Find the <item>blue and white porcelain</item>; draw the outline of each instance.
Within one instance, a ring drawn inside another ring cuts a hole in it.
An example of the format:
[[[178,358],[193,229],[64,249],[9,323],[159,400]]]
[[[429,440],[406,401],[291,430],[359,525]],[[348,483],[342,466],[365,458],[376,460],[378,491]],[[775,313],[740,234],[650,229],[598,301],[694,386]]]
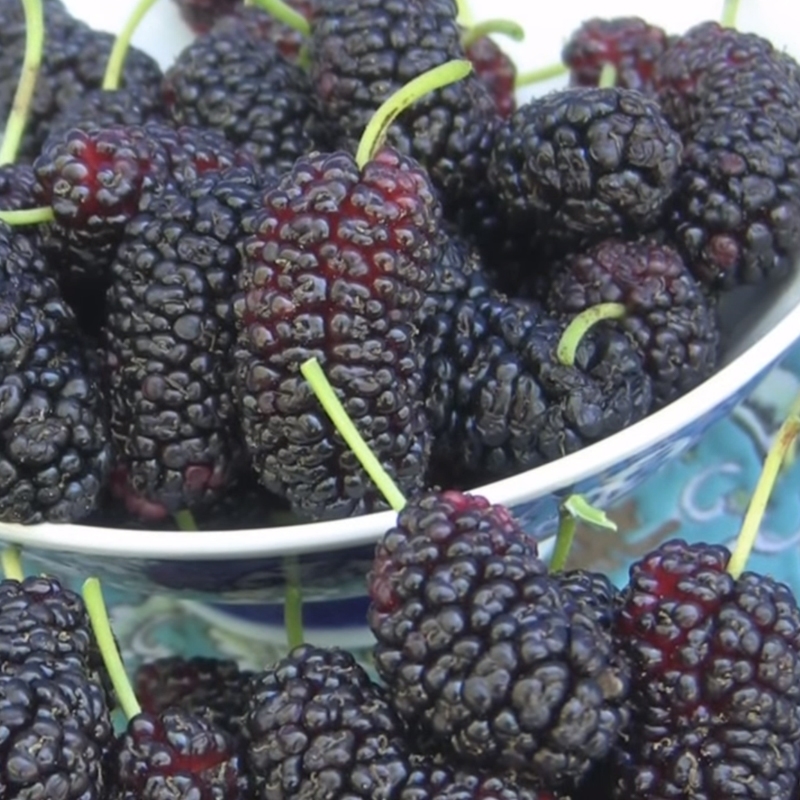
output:
[[[287,559],[297,559],[307,601],[324,603],[335,599],[358,606],[364,591],[364,577],[376,541],[395,519],[389,512],[343,520],[265,529],[213,532],[124,531],[76,525],[0,526],[0,539],[21,545],[30,562],[45,570],[78,577],[97,574],[107,586],[144,593],[231,603],[281,603]],[[747,292],[731,301],[727,317],[736,321],[726,332],[726,364],[703,385],[645,420],[597,444],[552,463],[476,489],[494,502],[509,505],[532,535],[543,540],[553,533],[558,500],[577,491],[604,509],[629,496],[645,479],[666,469],[684,454],[712,424],[726,418],[740,401],[751,394],[800,337],[800,269],[790,279],[766,292]],[[609,0],[600,4],[575,0],[542,10],[541,5],[510,0],[470,0],[474,18],[515,18],[527,31],[525,43],[503,42],[523,71],[558,60],[563,39],[583,20],[599,13],[608,16],[643,13],[637,0]],[[739,27],[761,33],[796,55],[800,53],[800,26],[788,18],[800,16],[800,10],[781,2],[740,1]],[[171,0],[163,0],[150,11],[133,41],[160,59],[165,66],[190,39]],[[671,31],[680,31],[699,21],[720,16],[722,1],[695,0],[692,4],[656,4],[645,11],[650,19]],[[135,3],[100,4],[92,0],[73,0],[66,5],[92,23],[109,30],[118,30]],[[541,92],[556,85],[552,83],[536,88]]]

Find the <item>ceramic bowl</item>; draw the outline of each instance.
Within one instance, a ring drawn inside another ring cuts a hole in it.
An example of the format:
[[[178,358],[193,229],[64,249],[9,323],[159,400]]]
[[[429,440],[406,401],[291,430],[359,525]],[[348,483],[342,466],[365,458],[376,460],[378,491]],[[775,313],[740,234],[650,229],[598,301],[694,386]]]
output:
[[[199,533],[113,530],[77,525],[0,526],[0,538],[21,545],[28,557],[50,571],[84,576],[95,573],[109,585],[148,593],[167,592],[224,602],[275,602],[282,596],[285,558],[297,557],[306,598],[312,600],[357,598],[363,594],[364,577],[376,540],[392,523],[395,515],[389,512],[336,521],[265,529]],[[708,426],[728,414],[800,337],[800,269],[789,278],[765,290],[746,289],[728,298],[725,304],[725,361],[719,371],[702,385],[669,406],[610,438],[552,463],[476,489],[493,501],[510,506],[531,534],[544,540],[554,531],[558,499],[579,491],[595,504],[606,508],[630,494],[643,480],[690,447]],[[526,28],[526,42],[507,44],[522,70],[557,61],[564,38],[583,20],[598,13],[597,4],[574,1],[549,8],[546,18],[519,0],[470,0],[474,18],[514,18]],[[160,59],[164,67],[191,38],[170,0],[162,0],[149,13],[136,34],[135,43]],[[741,0],[739,26],[769,36],[778,46],[800,55],[800,24],[791,24],[786,15],[800,16],[800,9],[787,9],[785,3],[759,3]],[[676,32],[719,14],[721,3],[696,0],[691,4],[660,4],[652,9],[652,21]],[[133,6],[132,0],[103,5],[91,0],[71,0],[70,9],[101,29],[118,30]],[[639,2],[609,1],[601,5],[604,16],[641,13]],[[536,87],[538,93],[558,85],[553,82]]]

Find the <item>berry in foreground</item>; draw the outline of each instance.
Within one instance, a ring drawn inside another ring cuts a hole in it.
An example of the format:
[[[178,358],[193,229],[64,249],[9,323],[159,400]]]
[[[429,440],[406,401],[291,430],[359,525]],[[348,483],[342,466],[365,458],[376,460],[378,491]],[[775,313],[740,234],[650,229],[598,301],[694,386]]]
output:
[[[678,134],[670,128],[656,104],[636,91],[616,88],[577,88],[536,98],[521,106],[499,130],[494,143],[488,177],[506,213],[538,225],[548,238],[568,247],[577,240],[597,239],[620,234],[628,236],[657,227],[673,190],[683,148]]]
[[[426,174],[414,161],[386,148],[360,169],[347,153],[311,154],[301,160],[259,199],[257,210],[244,218],[246,236],[240,247],[243,261],[234,309],[238,331],[236,385],[238,409],[253,465],[264,486],[288,499],[294,512],[305,517],[346,516],[384,507],[384,500],[335,429],[299,370],[312,355],[320,361],[337,395],[374,454],[403,492],[413,492],[424,485],[431,441],[424,414],[422,350],[414,327],[437,253],[441,209]]]
[[[29,576],[21,582],[11,579],[0,582],[0,672],[6,672],[36,658],[64,665],[70,664],[93,673],[102,670],[100,654],[92,633],[87,612],[82,598],[53,577]]]
[[[193,798],[212,798],[222,800],[244,800],[250,796],[248,778],[232,737],[205,718],[174,707],[158,715],[141,713],[129,720],[126,730],[119,738],[109,760],[111,776],[110,800],[189,800]]]
[[[324,797],[328,800],[370,800],[377,797],[396,797],[412,770],[401,725],[379,689],[348,652],[302,645],[269,670],[253,679],[245,722],[248,768],[255,777],[255,795],[260,800]]]
[[[106,757],[114,737],[105,696],[101,686],[93,680],[78,666],[44,658],[31,658],[21,663],[4,663],[0,675],[0,718],[2,722],[0,741],[0,794],[8,800],[28,798],[59,798],[63,800],[101,800],[107,796]]]
[[[616,656],[613,638],[601,615],[586,612],[578,587],[565,592],[536,555],[535,543],[527,537],[504,507],[490,505],[485,499],[451,491],[427,494],[408,503],[378,546],[369,584],[371,603],[367,618],[377,641],[374,652],[376,668],[385,682],[390,702],[408,725],[423,732],[443,752],[470,765],[512,771],[541,781],[545,785],[567,790],[580,783],[593,765],[609,755],[626,723],[627,674],[625,664]]]
[[[497,775],[490,772],[484,773],[468,768],[453,769],[441,763],[441,759],[421,758],[417,757],[413,761],[413,768],[397,800],[490,800],[556,800],[556,796],[547,791],[536,788],[526,782],[516,781],[512,774]]]
[[[740,798],[787,800],[795,796],[800,753],[800,611],[789,587],[750,572],[735,580],[725,571],[730,554],[724,547],[676,541],[666,543],[631,567],[629,584],[623,592],[616,630],[624,654],[631,666],[631,728],[621,749],[615,797],[648,800],[653,797]]]

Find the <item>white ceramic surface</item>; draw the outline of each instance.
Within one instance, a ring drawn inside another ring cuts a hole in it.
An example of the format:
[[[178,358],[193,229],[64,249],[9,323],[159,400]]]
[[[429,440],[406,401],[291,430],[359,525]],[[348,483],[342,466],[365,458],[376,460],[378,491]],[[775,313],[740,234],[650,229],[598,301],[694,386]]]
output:
[[[538,469],[486,486],[481,491],[493,501],[518,506],[610,471],[621,462],[635,461],[640,454],[681,436],[694,421],[709,416],[780,357],[800,335],[800,270],[793,279],[761,300],[758,320],[738,332],[726,366],[700,387],[663,410],[603,442]],[[35,548],[118,558],[154,558],[166,560],[235,560],[350,547],[375,541],[394,518],[392,512],[351,519],[278,529],[185,533],[109,530],[79,526],[42,525],[30,527],[0,525],[1,538]],[[722,0],[648,4],[646,11],[637,0],[606,0],[602,4],[579,0],[552,5],[513,0],[471,0],[472,15],[478,20],[488,18],[514,18],[527,29],[524,43],[503,42],[523,71],[557,61],[564,39],[581,21],[601,11],[604,16],[644,13],[653,21],[676,33],[703,19],[719,17]],[[769,36],[778,46],[800,56],[800,7],[782,0],[740,0],[739,27]],[[171,0],[159,0],[137,32],[133,42],[158,58],[164,67],[191,38]],[[112,31],[118,30],[135,3],[129,0],[111,3],[94,0],[68,0],[69,9],[97,27]],[[558,85],[556,81],[536,87],[537,93]]]

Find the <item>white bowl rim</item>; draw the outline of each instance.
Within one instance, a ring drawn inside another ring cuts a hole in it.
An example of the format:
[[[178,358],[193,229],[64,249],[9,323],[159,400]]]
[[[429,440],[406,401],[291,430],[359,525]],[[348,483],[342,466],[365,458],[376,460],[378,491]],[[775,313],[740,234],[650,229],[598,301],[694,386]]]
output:
[[[0,523],[0,539],[26,547],[114,558],[185,561],[232,561],[338,550],[373,544],[396,520],[395,512],[387,511],[350,518],[269,528],[195,532],[116,529],[82,525],[45,523],[31,526]],[[490,501],[511,507],[540,498],[599,474],[673,436],[731,396],[781,357],[800,337],[800,304],[796,304],[777,323],[737,357],[692,391],[627,429],[565,457],[519,474],[472,490],[487,497]]]

